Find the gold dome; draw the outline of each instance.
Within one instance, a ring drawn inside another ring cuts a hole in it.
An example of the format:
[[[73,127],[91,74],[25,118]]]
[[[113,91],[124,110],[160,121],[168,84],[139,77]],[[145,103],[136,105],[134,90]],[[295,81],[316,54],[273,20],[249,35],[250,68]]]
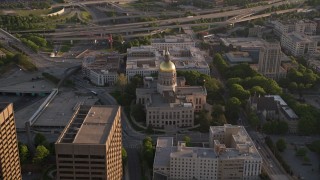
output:
[[[176,71],[176,69],[174,63],[170,61],[164,61],[160,63],[160,71],[163,72],[172,72]]]

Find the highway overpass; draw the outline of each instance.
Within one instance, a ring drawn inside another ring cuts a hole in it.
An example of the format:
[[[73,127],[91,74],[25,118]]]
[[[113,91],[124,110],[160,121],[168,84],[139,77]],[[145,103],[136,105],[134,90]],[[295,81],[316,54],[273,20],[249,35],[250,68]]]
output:
[[[81,31],[76,34],[71,32],[66,32],[47,34],[47,38],[50,39],[58,41],[71,40],[105,40],[109,34],[116,34],[123,33],[125,38],[144,36],[149,34],[149,36],[151,32],[155,30],[164,30],[168,29],[181,28],[185,26],[193,27],[200,26],[210,26],[208,27],[210,30],[211,26],[224,26],[241,22],[249,21],[270,16],[274,14],[282,14],[296,11],[299,9],[295,8],[291,9],[279,11],[252,16],[235,19],[231,19],[227,21],[219,22],[206,23],[192,24],[186,24],[170,25],[154,27],[138,27],[127,29],[123,29],[123,27],[118,27],[109,29],[101,30],[94,30],[89,32],[87,31]]]

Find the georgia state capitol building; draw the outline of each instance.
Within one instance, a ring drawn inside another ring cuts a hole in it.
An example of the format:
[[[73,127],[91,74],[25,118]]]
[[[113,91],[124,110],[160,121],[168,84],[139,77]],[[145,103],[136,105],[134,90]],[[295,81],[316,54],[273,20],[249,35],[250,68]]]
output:
[[[177,77],[177,74],[175,64],[172,62],[168,49],[165,53],[165,59],[160,63],[159,68],[159,72],[157,80],[151,77],[144,77],[144,88],[136,88],[136,103],[139,103],[145,105],[146,113],[146,124],[147,126],[151,125],[156,128],[164,128],[168,126],[179,127],[190,127],[194,125],[194,112],[198,112],[203,109],[206,104],[206,99],[207,93],[205,87],[201,86],[191,86],[185,85],[186,81],[184,77]]]

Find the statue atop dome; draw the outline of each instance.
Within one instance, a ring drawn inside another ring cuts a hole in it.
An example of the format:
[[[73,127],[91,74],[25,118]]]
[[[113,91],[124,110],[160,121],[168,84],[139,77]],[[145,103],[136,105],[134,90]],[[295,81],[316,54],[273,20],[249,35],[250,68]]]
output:
[[[168,48],[165,52],[164,59],[164,61],[160,63],[160,72],[175,72],[176,70],[175,64],[171,61],[171,57]]]

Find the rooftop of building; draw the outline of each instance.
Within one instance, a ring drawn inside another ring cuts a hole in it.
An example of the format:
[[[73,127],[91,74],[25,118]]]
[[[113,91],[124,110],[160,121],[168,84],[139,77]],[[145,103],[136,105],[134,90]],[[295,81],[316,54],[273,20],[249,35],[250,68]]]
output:
[[[287,106],[287,103],[282,99],[280,95],[266,95],[263,97],[273,97],[275,101],[279,102],[280,106]]]
[[[118,55],[99,55],[97,56],[88,56],[84,58],[83,62],[83,66],[89,69],[93,70],[102,71],[100,70],[109,71],[116,71],[119,69],[120,63],[120,56]]]
[[[49,105],[49,108],[45,108],[45,109],[38,118],[36,122],[35,120],[34,126],[43,127],[63,127],[67,126],[70,121],[70,119],[74,113],[80,105],[86,105],[90,106],[95,104],[98,100],[97,96],[93,96],[91,95],[92,94],[69,91],[67,92],[61,92],[56,95]],[[26,117],[28,113],[22,110],[22,112],[17,113],[17,119],[22,119],[19,121],[17,121],[17,127],[22,128],[23,128],[25,123],[28,119],[23,118],[21,117]],[[28,110],[32,112],[30,109]]]
[[[155,47],[148,45],[150,46],[135,46],[127,49],[128,58],[129,56],[130,58],[130,54],[134,53],[147,52],[154,56],[155,55],[157,51]]]
[[[186,102],[186,95],[198,94],[201,93],[207,96],[206,92],[207,93],[205,88],[201,86],[176,86],[176,92],[170,91],[164,91],[162,95],[157,92],[157,80],[152,80],[154,81],[150,82],[150,87],[148,88],[137,88],[136,90],[136,94],[145,95],[149,95],[151,100],[151,103],[147,106],[150,107],[177,107],[175,108],[181,107],[188,108],[193,107],[191,103]],[[178,79],[177,77],[177,81],[180,81],[179,77]]]
[[[157,143],[156,147],[159,148],[164,148],[173,146],[173,137],[158,137],[157,142]]]
[[[156,108],[160,107],[158,108],[186,108],[190,109],[193,108],[191,103],[186,102],[184,99],[181,99],[181,100],[174,97],[174,94],[169,92],[164,92],[164,95],[162,95],[158,93],[151,94],[152,103],[149,104],[148,107]],[[171,99],[171,103],[170,101]]]
[[[194,147],[183,147],[179,148],[177,147],[172,150],[175,150],[171,152],[170,157],[173,158],[177,157],[188,158],[194,157],[195,158],[209,158],[216,159],[217,157],[217,155],[213,148]]]
[[[181,34],[177,35],[174,35],[176,36],[170,35],[166,36],[163,38],[159,38],[151,39],[151,43],[153,44],[156,43],[181,43],[190,42],[194,42],[191,37],[186,34]]]
[[[159,69],[159,61],[157,61],[157,58],[153,57],[147,57],[139,58],[135,57],[133,58],[129,58],[126,63],[126,69],[148,69],[152,68],[155,69]]]
[[[216,152],[214,148],[192,147],[186,147],[184,142],[178,142],[178,146],[173,146],[173,137],[164,137],[158,138],[157,143],[156,152],[154,162],[154,166],[161,167],[169,167],[170,163],[170,158],[201,158],[224,159],[257,159],[261,158],[260,154],[255,147],[253,142],[243,126],[238,126],[227,124],[223,126],[211,126],[210,131],[217,133],[224,132],[229,128],[233,128],[238,131],[233,131],[232,137],[235,141],[236,147],[228,147],[222,152]]]
[[[160,137],[157,139],[156,154],[155,152],[154,162],[154,166],[156,166],[169,167],[170,163],[170,156],[171,152],[173,152],[175,148],[173,145],[173,138],[171,137]]]
[[[315,23],[314,21],[307,19],[298,20],[296,19],[282,19],[284,20],[276,21],[271,21],[274,23],[279,23],[283,25],[295,25],[297,23]]]
[[[118,106],[80,106],[79,108],[73,116],[69,123],[63,131],[58,140],[57,143],[63,143],[84,144],[105,144],[111,129],[112,125],[113,124],[120,107]]]
[[[282,111],[286,114],[285,115],[289,117],[288,119],[290,120],[294,120],[299,118],[293,110],[288,106],[283,106],[285,107],[281,107]]]
[[[189,69],[200,68],[209,68],[209,66],[207,62],[206,62],[202,52],[197,48],[192,47],[180,48],[176,47],[169,50],[171,55],[170,54],[170,59],[172,63],[176,66],[177,69],[186,69],[191,68]],[[127,69],[139,69],[158,68],[160,65],[165,59],[164,53],[159,53],[158,51],[155,55],[149,56],[128,56],[126,65]]]
[[[221,153],[219,153],[219,158],[228,158],[226,159],[235,158],[239,159],[246,158],[261,158],[261,157],[254,144],[252,140],[243,126],[232,125],[230,124],[226,124],[223,126],[211,126],[210,129],[211,134],[220,134],[225,133],[229,131],[229,129],[232,129],[232,136],[233,140],[235,143],[235,147],[226,147],[225,151]]]
[[[308,36],[301,33],[295,32],[290,32],[292,33],[288,33],[284,35],[292,40],[290,41],[297,42],[305,42],[310,43],[308,42],[313,42],[312,38],[311,38]]]
[[[238,38],[220,38],[220,39],[225,46],[229,46],[232,45],[233,47],[237,47],[239,46],[243,48],[245,47],[248,48],[248,47],[253,48],[257,48],[261,47],[267,42],[263,40],[264,39],[253,37],[242,37]]]
[[[277,103],[274,99],[273,97],[261,97],[257,99],[257,110],[260,111],[265,111],[263,110],[272,111],[277,111],[278,108]]]
[[[246,62],[249,63],[253,62],[253,60],[250,56],[248,52],[241,52],[238,51],[234,52],[229,52],[225,54],[225,55],[227,59],[230,63],[242,63]]]
[[[263,97],[253,97],[253,101],[258,101],[258,106],[257,108],[261,110],[265,109],[268,110],[275,110],[278,108],[277,104],[279,104],[282,111],[289,119],[297,119],[298,117],[296,114],[279,95],[266,95]],[[260,106],[262,107],[259,107]]]
[[[176,88],[176,94],[179,95],[189,95],[198,93],[202,93],[202,94],[206,95],[206,93],[207,93],[205,88],[202,86],[179,86],[177,87]]]

